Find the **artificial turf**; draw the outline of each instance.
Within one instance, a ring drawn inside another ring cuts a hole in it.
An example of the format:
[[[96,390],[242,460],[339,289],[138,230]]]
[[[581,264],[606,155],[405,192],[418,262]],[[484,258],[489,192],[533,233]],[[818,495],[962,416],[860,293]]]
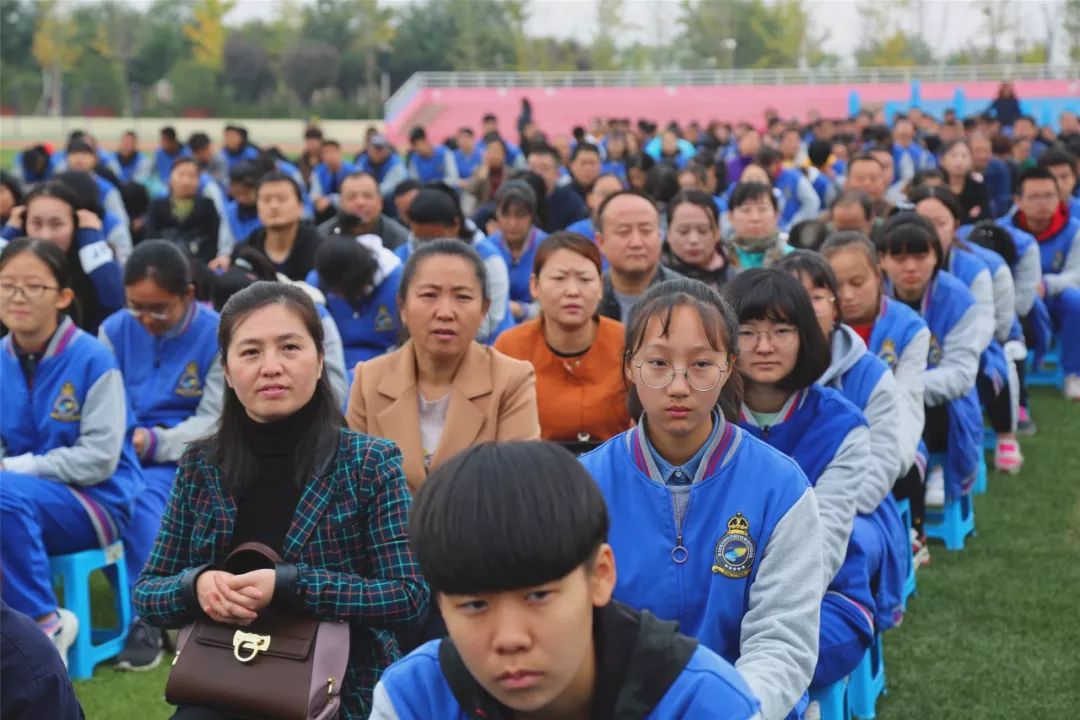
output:
[[[1080,404],[1065,402],[1058,391],[1035,388],[1031,405],[1039,434],[1022,440],[1026,463],[1020,476],[989,475],[989,492],[975,499],[977,534],[961,552],[947,552],[941,544],[931,544],[932,564],[918,573],[918,591],[901,626],[884,636],[888,694],[877,703],[880,720],[917,718],[929,720],[1080,718]],[[92,680],[75,684],[88,720],[152,720],[168,718],[172,709],[162,700],[169,667],[167,662],[147,673],[121,673],[101,664]],[[105,605],[109,591],[102,577],[94,585]]]

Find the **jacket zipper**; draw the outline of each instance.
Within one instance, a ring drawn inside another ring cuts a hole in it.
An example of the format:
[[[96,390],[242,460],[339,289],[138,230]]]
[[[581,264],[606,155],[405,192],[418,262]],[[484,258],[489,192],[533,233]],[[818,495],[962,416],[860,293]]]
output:
[[[688,514],[690,503],[690,492],[687,493],[687,498],[681,521],[678,517],[676,495],[669,489],[669,495],[674,523],[675,523],[676,532],[675,545],[671,551],[672,560],[678,565],[686,563],[688,559],[688,551],[683,542],[683,530]]]

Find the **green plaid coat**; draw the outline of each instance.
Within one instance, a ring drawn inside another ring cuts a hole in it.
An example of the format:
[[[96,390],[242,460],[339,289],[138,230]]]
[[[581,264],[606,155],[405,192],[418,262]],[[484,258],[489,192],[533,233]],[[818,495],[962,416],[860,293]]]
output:
[[[393,443],[341,428],[336,446],[332,437],[302,493],[284,543],[282,560],[298,565],[298,589],[307,611],[322,619],[345,619],[353,625],[350,659],[342,693],[343,718],[368,718],[374,687],[382,671],[401,655],[393,629],[420,623],[426,615],[429,593],[406,537],[411,499],[402,469],[400,451]],[[181,576],[186,569],[223,562],[229,551],[236,518],[236,504],[223,489],[220,468],[207,461],[205,447],[193,444],[182,457],[157,540],[133,593],[138,615],[157,627],[178,627],[194,620],[199,609],[189,607],[181,591]]]

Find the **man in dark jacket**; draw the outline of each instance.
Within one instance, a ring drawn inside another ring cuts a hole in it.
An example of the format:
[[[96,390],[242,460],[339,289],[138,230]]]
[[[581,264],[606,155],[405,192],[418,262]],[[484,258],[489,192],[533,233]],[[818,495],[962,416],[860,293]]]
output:
[[[597,311],[602,315],[626,323],[635,304],[649,287],[665,280],[679,278],[679,274],[660,264],[661,244],[659,211],[648,196],[636,190],[624,190],[608,197],[599,207],[596,220],[596,241],[609,263],[609,268],[603,277],[603,296]]]
[[[395,220],[383,214],[384,202],[377,182],[372,175],[362,172],[356,172],[345,177],[341,183],[337,215],[331,218],[318,227],[325,236],[344,235],[356,237],[368,234],[378,235],[387,249],[393,250],[407,242],[409,233],[408,229]]]
[[[589,217],[589,211],[584,199],[571,185],[559,185],[562,164],[557,150],[549,146],[532,149],[527,159],[529,169],[543,178],[547,193],[546,203],[547,211],[547,223],[542,229],[549,233],[565,229],[570,224]]]
[[[256,193],[257,212],[263,227],[253,232],[247,240],[248,244],[265,254],[278,272],[295,281],[303,280],[315,266],[314,258],[324,236],[315,226],[302,222],[303,204],[301,189],[289,175],[279,171],[272,171],[261,178]]]

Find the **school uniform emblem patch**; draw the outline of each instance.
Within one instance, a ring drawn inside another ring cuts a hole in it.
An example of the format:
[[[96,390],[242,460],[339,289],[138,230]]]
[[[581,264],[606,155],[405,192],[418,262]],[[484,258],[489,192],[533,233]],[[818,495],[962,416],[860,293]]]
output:
[[[375,319],[375,330],[378,332],[384,332],[393,330],[394,326],[393,319],[386,305],[380,305],[378,308]]]
[[[80,414],[81,408],[75,393],[74,385],[70,382],[65,382],[62,386],[59,394],[54,401],[50,417],[56,420],[64,422],[76,422],[80,420]]]
[[[878,359],[880,359],[891,368],[895,368],[897,362],[896,345],[891,339],[886,339],[882,344]]]
[[[715,549],[712,570],[713,574],[721,574],[728,578],[739,579],[746,577],[751,571],[755,554],[755,547],[753,541],[749,535],[749,521],[738,511],[727,523],[728,532],[719,539]]]
[[[186,365],[183,373],[179,379],[174,393],[183,397],[200,397],[203,393],[202,383],[199,377],[197,362],[189,362]]]
[[[928,367],[932,368],[939,365],[943,356],[943,350],[941,345],[935,336],[931,335],[928,357]]]

